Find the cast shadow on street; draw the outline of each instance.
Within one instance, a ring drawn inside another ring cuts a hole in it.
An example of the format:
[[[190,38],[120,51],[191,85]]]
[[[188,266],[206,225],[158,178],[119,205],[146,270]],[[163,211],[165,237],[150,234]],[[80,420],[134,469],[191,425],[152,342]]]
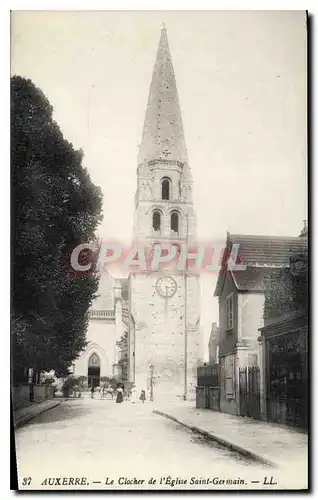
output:
[[[88,415],[94,413],[94,409],[87,406],[87,405],[76,402],[76,405],[71,405],[67,402],[63,402],[55,408],[51,409],[40,415],[33,418],[28,422],[24,424],[22,428],[27,427],[43,424],[49,424],[53,422],[62,422],[66,423],[70,420],[79,419]],[[19,431],[19,429],[16,430]]]

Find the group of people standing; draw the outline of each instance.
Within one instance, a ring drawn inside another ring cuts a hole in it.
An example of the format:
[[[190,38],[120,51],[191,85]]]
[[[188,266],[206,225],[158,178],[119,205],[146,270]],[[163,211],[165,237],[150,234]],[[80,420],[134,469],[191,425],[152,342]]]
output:
[[[125,389],[123,384],[118,384],[117,391],[116,399],[116,403],[122,403]],[[135,385],[133,385],[131,390],[129,394],[128,393],[128,398],[132,403],[136,403],[137,401],[137,393]],[[145,390],[142,390],[139,398],[144,404],[146,397]]]
[[[101,398],[104,398],[107,394],[111,395],[112,398],[112,400],[115,392],[115,390],[108,386],[107,387],[104,383],[102,386],[94,386],[92,383],[90,390],[91,394],[91,398],[94,399],[94,395],[95,393],[99,393]]]
[[[131,390],[127,393],[123,384],[122,383],[118,383],[116,390],[110,390],[103,387],[97,387],[91,386],[91,398],[94,398],[95,391],[101,392],[101,396],[104,396],[105,393],[108,392],[112,395],[112,400],[114,392],[116,395],[116,403],[123,403],[124,399],[125,392],[128,397],[127,399],[133,403],[137,403],[137,391],[135,385],[132,386]],[[142,390],[139,399],[143,404],[146,399],[146,395],[145,390]]]

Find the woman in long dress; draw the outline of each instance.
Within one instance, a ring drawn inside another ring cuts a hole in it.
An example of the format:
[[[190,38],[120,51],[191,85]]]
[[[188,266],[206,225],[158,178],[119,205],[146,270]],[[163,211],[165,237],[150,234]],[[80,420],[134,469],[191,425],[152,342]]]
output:
[[[117,388],[117,392],[116,403],[122,403],[123,401],[123,389],[121,385]]]
[[[131,389],[131,402],[135,404],[137,400],[137,393],[135,385],[133,385]]]
[[[140,398],[139,398],[142,402],[144,404],[146,397],[146,395],[145,390],[142,390],[141,393]]]

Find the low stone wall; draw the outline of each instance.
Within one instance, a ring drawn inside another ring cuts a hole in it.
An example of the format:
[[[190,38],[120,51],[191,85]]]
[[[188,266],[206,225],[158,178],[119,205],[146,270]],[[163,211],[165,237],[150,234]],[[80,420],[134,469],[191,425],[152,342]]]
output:
[[[14,410],[21,408],[29,404],[30,400],[30,388],[28,384],[16,386],[12,388],[12,401]],[[42,401],[54,398],[54,387],[44,384],[36,384],[33,386],[34,392],[34,402],[38,403]]]
[[[12,399],[13,409],[18,409],[22,407],[27,405],[29,401],[29,386],[27,385],[19,385],[21,386],[16,386],[12,388]]]

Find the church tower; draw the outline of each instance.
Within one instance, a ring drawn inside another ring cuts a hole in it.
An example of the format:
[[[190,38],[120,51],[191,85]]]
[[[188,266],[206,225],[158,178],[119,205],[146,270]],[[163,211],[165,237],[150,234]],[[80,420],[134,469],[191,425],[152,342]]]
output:
[[[165,27],[162,30],[153,73],[138,158],[137,177],[137,188],[135,198],[134,231],[134,245],[139,244],[148,250],[160,246],[163,252],[167,252],[167,248],[174,246],[176,255],[174,263],[154,271],[148,267],[146,271],[138,270],[130,274],[130,311],[135,325],[131,340],[131,379],[135,382],[138,391],[144,389],[148,392],[148,397],[156,399],[161,396],[193,398],[196,382],[196,367],[202,360],[201,351],[202,347],[199,322],[200,316],[200,292],[198,272],[186,268],[178,269],[177,261],[184,244],[191,246],[196,245],[196,222],[192,196],[192,179],[189,167],[175,77]]]

